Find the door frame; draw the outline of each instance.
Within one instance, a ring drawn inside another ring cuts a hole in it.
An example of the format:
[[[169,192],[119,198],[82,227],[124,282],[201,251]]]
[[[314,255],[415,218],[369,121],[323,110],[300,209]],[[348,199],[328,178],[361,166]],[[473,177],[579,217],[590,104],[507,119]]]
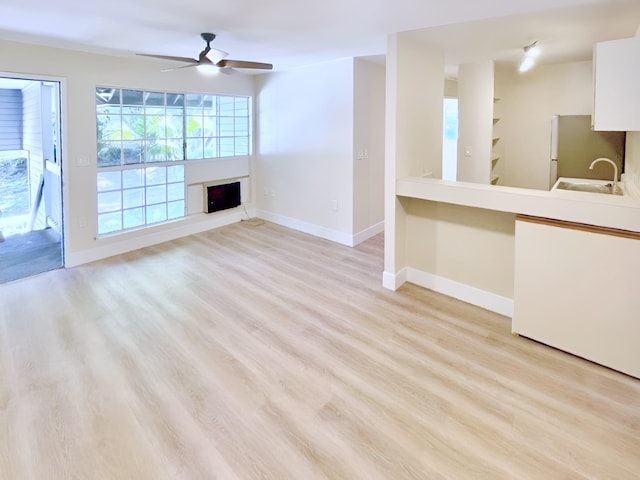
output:
[[[66,259],[68,248],[69,227],[68,224],[68,210],[66,200],[68,197],[68,186],[67,157],[68,144],[67,131],[67,79],[63,77],[59,77],[50,75],[41,75],[29,73],[4,71],[0,71],[0,78],[10,78],[28,81],[45,82],[57,82],[59,85],[59,97],[58,101],[59,115],[60,145],[56,153],[59,160],[59,165],[61,172],[62,230],[62,268],[66,267]]]

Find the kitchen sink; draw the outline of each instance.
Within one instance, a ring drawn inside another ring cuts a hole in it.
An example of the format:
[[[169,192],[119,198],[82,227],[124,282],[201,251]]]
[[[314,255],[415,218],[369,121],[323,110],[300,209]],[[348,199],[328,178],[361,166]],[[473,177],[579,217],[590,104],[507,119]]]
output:
[[[560,181],[556,186],[557,189],[577,191],[596,193],[609,194],[622,195],[623,193],[619,187],[614,193],[612,183],[601,184],[593,183],[584,183],[576,182]]]

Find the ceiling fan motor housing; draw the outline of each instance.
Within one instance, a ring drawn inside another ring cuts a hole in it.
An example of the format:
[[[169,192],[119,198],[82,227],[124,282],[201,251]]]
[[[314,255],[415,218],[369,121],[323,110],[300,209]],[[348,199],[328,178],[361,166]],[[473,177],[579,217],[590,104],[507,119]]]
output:
[[[213,41],[216,37],[216,35],[212,33],[201,33],[201,37],[209,46],[209,43]]]

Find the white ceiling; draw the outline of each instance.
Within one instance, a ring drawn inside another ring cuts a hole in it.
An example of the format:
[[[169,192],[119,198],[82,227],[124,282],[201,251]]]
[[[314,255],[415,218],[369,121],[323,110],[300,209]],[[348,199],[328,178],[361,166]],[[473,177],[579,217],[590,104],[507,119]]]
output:
[[[538,63],[547,64],[583,61],[592,59],[593,46],[596,42],[634,36],[640,24],[640,0],[631,1],[601,2],[575,7],[567,7],[505,17],[498,17],[460,24],[417,30],[408,34],[418,40],[441,46],[445,52],[446,63],[451,66],[481,60],[493,60],[499,64],[518,64],[524,53],[524,47],[536,41],[542,52]]]
[[[444,43],[449,59],[492,55],[499,59],[513,55],[530,39],[537,39],[558,54],[584,56],[596,39],[618,38],[632,35],[640,22],[640,0],[324,0],[320,1],[286,0],[25,0],[0,0],[0,38],[10,40],[119,55],[133,56],[135,52],[195,57],[204,45],[198,34],[206,31],[218,34],[213,46],[231,53],[229,58],[273,63],[275,71],[347,57],[385,54],[387,33],[421,29],[422,39]],[[518,16],[517,22],[501,19],[461,25],[452,24],[569,6],[583,7],[552,14]]]

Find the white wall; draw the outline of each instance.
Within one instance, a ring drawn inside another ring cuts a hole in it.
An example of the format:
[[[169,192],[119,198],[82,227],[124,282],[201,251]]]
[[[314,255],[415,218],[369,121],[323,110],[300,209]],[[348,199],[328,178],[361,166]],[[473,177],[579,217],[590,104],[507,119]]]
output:
[[[520,74],[513,69],[496,68],[496,94],[500,99],[501,118],[500,122],[502,147],[500,184],[510,186],[546,190],[549,186],[551,116],[556,115],[591,115],[593,99],[592,61],[552,65],[538,65],[528,72]]]
[[[294,228],[350,245],[353,237],[353,217],[354,59],[345,59],[284,72],[277,72],[259,76],[256,80],[257,96],[256,190],[259,213],[263,217]]]
[[[459,65],[458,80],[458,96],[459,122],[457,180],[462,181],[488,184],[490,180],[493,122],[494,74],[494,66],[492,61]]]
[[[357,58],[355,62],[354,89],[354,150],[353,155],[355,159],[354,170],[354,223],[353,232],[357,236],[370,231],[381,231],[384,220],[384,176],[385,82],[385,69],[384,65]]]
[[[204,77],[193,69],[185,69],[161,74],[160,69],[167,67],[167,62],[144,59],[138,57],[124,58],[0,41],[0,75],[26,77],[64,79],[63,106],[63,137],[62,160],[65,199],[66,255],[67,264],[71,265],[93,260],[217,226],[222,222],[231,221],[232,213],[190,215],[187,219],[138,231],[97,239],[96,196],[96,131],[95,86],[102,85],[175,92],[198,92],[247,95],[254,95],[253,77],[243,75]],[[89,159],[89,166],[78,166],[79,158]],[[210,172],[206,176],[210,179],[216,175]],[[215,171],[215,162],[209,167]],[[235,221],[240,218],[238,211]]]

